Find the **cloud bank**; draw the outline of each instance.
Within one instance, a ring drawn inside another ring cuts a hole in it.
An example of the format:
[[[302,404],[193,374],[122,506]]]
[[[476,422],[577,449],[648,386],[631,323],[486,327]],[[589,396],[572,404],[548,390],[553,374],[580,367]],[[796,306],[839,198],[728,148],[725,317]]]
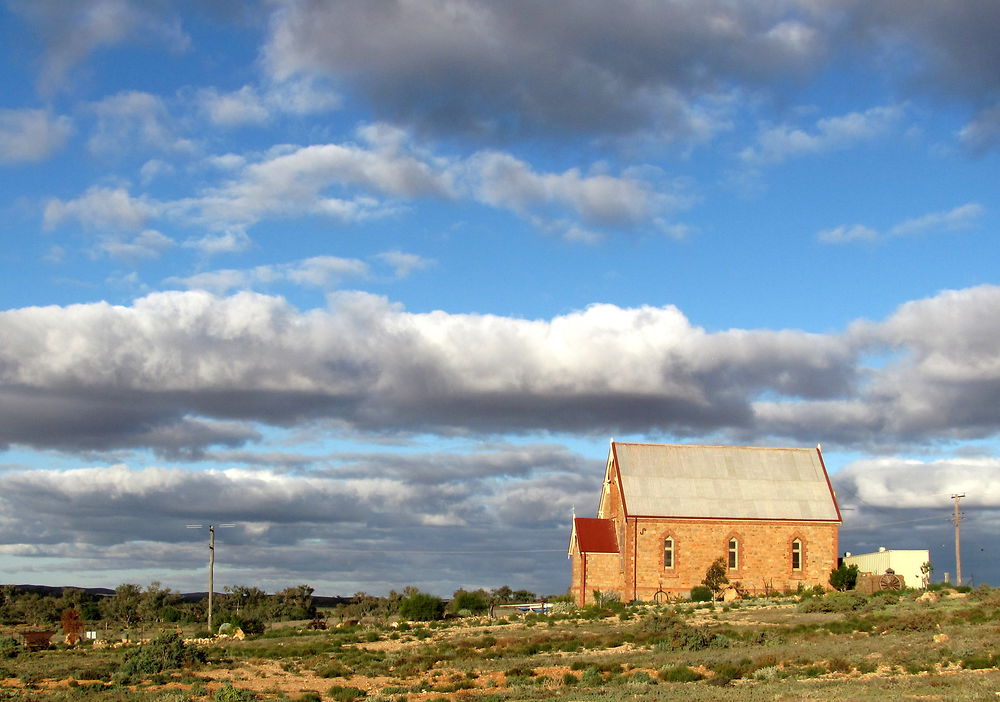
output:
[[[0,334],[9,341],[0,352],[0,441],[40,447],[97,449],[146,445],[158,450],[199,450],[216,442],[234,446],[253,437],[245,422],[282,426],[326,420],[355,431],[485,435],[531,431],[616,432],[773,437],[810,443],[820,440],[848,447],[994,436],[1000,423],[1000,356],[994,342],[1000,332],[1000,287],[983,286],[907,303],[882,322],[860,321],[839,334],[739,329],[709,332],[692,324],[678,308],[595,306],[545,321],[488,315],[409,312],[383,298],[364,293],[334,293],[328,308],[300,311],[278,297],[246,292],[222,298],[203,291],[154,293],[124,308],[103,303],[9,310],[0,314]],[[276,275],[331,275],[327,260],[270,272]],[[871,367],[866,358],[890,353],[890,362]]]

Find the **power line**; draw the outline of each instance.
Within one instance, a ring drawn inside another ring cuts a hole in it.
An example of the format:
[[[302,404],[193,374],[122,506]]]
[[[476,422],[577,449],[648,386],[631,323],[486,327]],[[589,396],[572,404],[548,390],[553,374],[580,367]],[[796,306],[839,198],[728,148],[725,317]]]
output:
[[[889,526],[915,523],[919,522],[939,520],[947,521],[951,518],[945,518],[938,516],[890,522],[880,524],[848,527],[841,527],[840,531],[869,530]]]

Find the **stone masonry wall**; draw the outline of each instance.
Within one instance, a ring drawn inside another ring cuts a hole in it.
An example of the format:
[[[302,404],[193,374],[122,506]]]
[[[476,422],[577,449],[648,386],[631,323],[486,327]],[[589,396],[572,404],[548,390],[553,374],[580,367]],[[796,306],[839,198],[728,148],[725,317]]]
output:
[[[574,602],[580,606],[594,604],[593,591],[598,590],[604,592],[615,592],[621,595],[623,579],[620,566],[621,560],[619,554],[591,553],[573,557],[573,575],[571,592]],[[586,559],[586,579],[583,583],[583,559]]]
[[[729,539],[735,537],[740,545],[738,569],[726,571],[730,581],[738,581],[751,592],[761,592],[767,587],[780,591],[796,589],[801,584],[807,587],[818,585],[829,588],[828,579],[831,570],[836,567],[838,551],[838,528],[836,524],[811,522],[641,518],[629,518],[625,527],[623,600],[652,600],[659,589],[671,595],[686,595],[704,579],[707,567],[718,557],[727,557]],[[663,540],[668,534],[674,540],[674,564],[672,568],[664,568]],[[792,539],[800,539],[802,546],[801,570],[792,570]],[[634,547],[638,552],[638,559],[633,559]]]

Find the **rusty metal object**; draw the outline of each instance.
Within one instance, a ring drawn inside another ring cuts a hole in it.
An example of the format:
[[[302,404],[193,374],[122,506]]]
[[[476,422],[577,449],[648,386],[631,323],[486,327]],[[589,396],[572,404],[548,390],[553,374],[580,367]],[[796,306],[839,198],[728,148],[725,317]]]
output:
[[[51,647],[51,639],[55,632],[53,631],[27,631],[21,633],[27,648],[31,651],[43,650]]]

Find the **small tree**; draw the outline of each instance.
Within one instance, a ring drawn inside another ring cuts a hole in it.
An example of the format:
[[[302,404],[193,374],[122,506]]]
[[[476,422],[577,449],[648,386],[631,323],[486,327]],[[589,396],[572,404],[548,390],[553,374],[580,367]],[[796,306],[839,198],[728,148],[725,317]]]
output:
[[[61,627],[66,638],[66,642],[74,645],[78,641],[83,630],[83,623],[77,610],[73,609],[65,609],[61,616]]]
[[[413,621],[431,621],[440,619],[444,609],[444,602],[439,598],[429,594],[417,591],[400,601],[399,614],[402,618]]]
[[[832,587],[839,591],[851,590],[855,588],[859,570],[856,564],[849,565],[843,564],[837,568],[832,570],[829,578],[829,582]]]
[[[105,618],[116,622],[128,629],[140,621],[140,604],[142,600],[143,591],[139,585],[127,583],[118,586],[114,595],[105,599],[100,602],[100,611]]]
[[[708,588],[712,592],[714,597],[718,598],[724,586],[729,583],[726,573],[726,561],[724,557],[719,557],[708,567],[702,584]]]
[[[487,611],[489,605],[488,596],[482,589],[475,591],[467,591],[463,589],[459,589],[453,593],[453,596],[449,606],[450,611],[457,614],[465,611],[472,614],[481,614]]]

